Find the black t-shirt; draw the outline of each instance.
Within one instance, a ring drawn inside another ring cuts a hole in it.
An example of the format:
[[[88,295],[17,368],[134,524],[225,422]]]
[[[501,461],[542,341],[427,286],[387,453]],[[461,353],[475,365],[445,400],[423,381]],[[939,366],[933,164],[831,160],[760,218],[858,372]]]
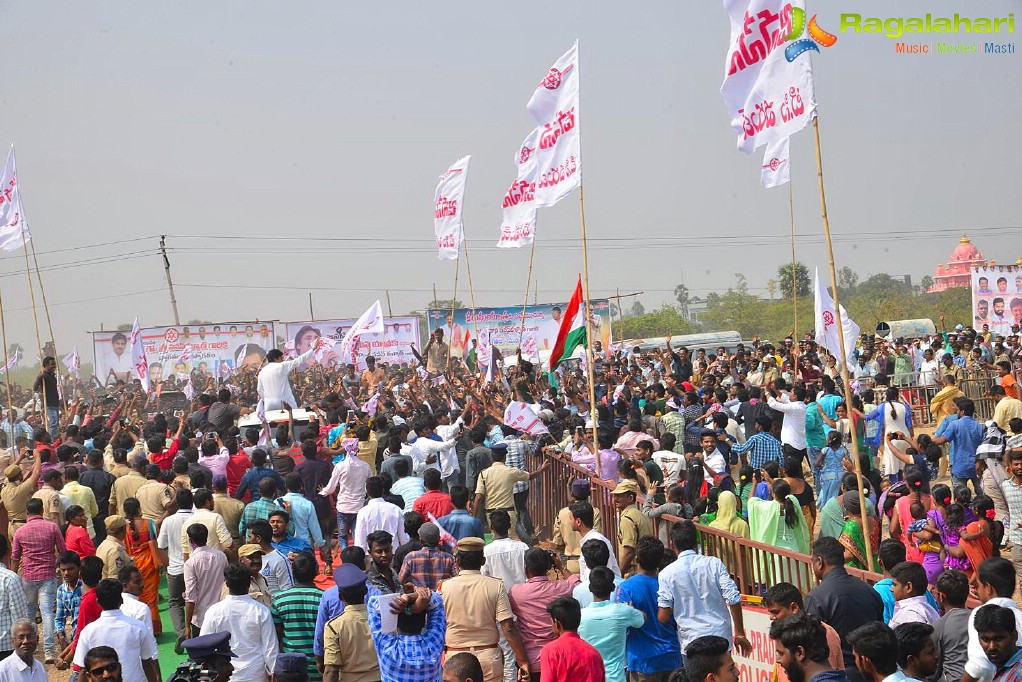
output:
[[[32,390],[43,392],[47,408],[57,408],[60,403],[57,380],[55,373],[47,372],[43,372],[37,378]]]
[[[644,461],[643,465],[650,480],[651,486],[655,484],[661,484],[665,481],[662,469],[651,459]],[[664,504],[665,498],[663,491],[658,491],[654,497],[654,501],[658,504]]]

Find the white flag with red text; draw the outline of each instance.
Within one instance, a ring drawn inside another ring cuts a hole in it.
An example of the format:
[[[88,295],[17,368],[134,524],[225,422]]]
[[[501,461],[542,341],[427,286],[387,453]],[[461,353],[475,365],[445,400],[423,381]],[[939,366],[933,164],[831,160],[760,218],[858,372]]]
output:
[[[144,392],[148,394],[150,391],[150,379],[148,371],[148,361],[145,352],[140,328],[137,317],[134,321],[129,339],[129,344],[131,348],[132,374],[133,378],[140,380]]]
[[[790,179],[790,137],[785,137],[767,146],[764,155],[761,173],[761,183],[764,188],[773,188],[788,183]]]
[[[464,193],[471,156],[469,155],[458,160],[441,176],[435,192],[435,217],[434,226],[440,260],[453,260],[458,258],[460,246],[463,240],[463,205]]]
[[[340,343],[340,355],[344,364],[356,364],[359,338],[363,335],[384,334],[384,327],[382,309],[378,299],[367,310],[345,334]]]
[[[539,208],[552,206],[580,184],[582,175],[580,144],[579,71],[578,44],[577,39],[573,46],[557,60],[537,86],[527,106],[527,110],[537,124],[536,175],[535,206]]]
[[[531,361],[540,359],[535,331],[527,331],[522,334],[522,340],[520,349],[523,359]]]
[[[485,328],[478,331],[477,347],[476,352],[476,360],[479,371],[485,373],[487,382],[492,379],[492,347],[490,337],[490,328]]]
[[[512,401],[508,405],[504,413],[504,424],[519,431],[525,432],[534,435],[538,435],[549,433],[549,431],[529,404],[518,401]]]
[[[796,40],[805,26],[805,0],[723,0],[731,21],[730,45],[725,64],[725,74],[721,90],[731,121],[731,125],[738,135],[738,149],[746,153],[788,137],[808,124],[816,114],[815,93],[811,60],[808,51],[819,50],[814,41],[807,39]]]
[[[6,365],[0,368],[0,375],[16,367],[19,363],[22,356],[22,349],[19,345],[15,350],[14,354],[10,356]]]
[[[821,282],[817,268],[814,281],[815,291],[815,342],[826,349],[833,355],[840,360],[841,356],[841,346],[834,301],[825,285]],[[840,306],[841,325],[843,330],[846,362],[850,371],[854,369],[852,354],[860,333],[860,327],[851,320],[843,306]]]
[[[25,241],[31,241],[31,236],[21,199],[17,178],[15,150],[13,143],[9,151],[0,181],[0,249],[9,252],[22,247]]]
[[[515,248],[532,244],[535,234],[537,211],[535,201],[537,178],[537,153],[539,134],[539,128],[535,128],[521,145],[516,155],[515,163],[518,170],[516,178],[503,198],[503,216],[499,240],[497,246],[503,248]]]

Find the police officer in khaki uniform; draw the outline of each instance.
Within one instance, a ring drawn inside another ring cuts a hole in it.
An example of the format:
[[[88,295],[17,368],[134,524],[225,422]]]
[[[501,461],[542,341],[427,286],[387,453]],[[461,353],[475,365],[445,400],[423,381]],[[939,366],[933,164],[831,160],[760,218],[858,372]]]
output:
[[[16,464],[9,465],[5,470],[6,482],[0,490],[0,498],[7,512],[9,521],[9,538],[13,538],[15,531],[25,523],[27,518],[26,505],[36,491],[42,463],[40,457],[35,457],[32,470],[28,477],[24,479],[24,471]]]
[[[565,568],[571,573],[576,575],[580,574],[580,550],[581,534],[573,528],[569,506],[562,507],[556,518],[552,533],[552,547],[561,554],[565,561]],[[569,487],[569,493],[573,501],[589,501],[591,484],[588,479],[579,478],[572,481]],[[600,511],[594,508],[594,517],[593,526],[599,529],[601,521]]]
[[[475,509],[485,508],[487,517],[494,511],[499,510],[507,511],[511,521],[510,536],[516,540],[520,540],[516,530],[518,516],[514,505],[513,488],[515,483],[526,482],[537,477],[551,465],[548,459],[541,467],[530,474],[519,469],[506,466],[506,448],[497,448],[492,451],[493,464],[479,473],[475,495]]]
[[[622,577],[627,577],[635,573],[634,562],[636,549],[639,538],[653,535],[652,523],[650,519],[644,516],[636,506],[637,488],[636,482],[632,480],[622,480],[612,492],[613,501],[619,512],[618,547],[618,560]]]
[[[120,569],[128,565],[133,565],[133,561],[125,548],[123,543],[126,535],[126,529],[128,522],[123,516],[113,515],[105,518],[105,527],[108,534],[96,550],[96,556],[103,561],[104,567],[102,577],[115,579]]]
[[[485,541],[476,537],[466,537],[459,541],[456,548],[457,562],[460,572],[457,576],[441,582],[437,591],[441,594],[447,616],[447,626],[445,651],[448,656],[461,652],[472,652],[481,663],[485,682],[503,682],[504,676],[503,654],[499,646],[499,635],[503,634],[515,655],[519,668],[519,679],[528,679],[530,672],[528,658],[514,624],[514,619],[503,580],[482,575],[480,570],[485,561],[484,553]]]

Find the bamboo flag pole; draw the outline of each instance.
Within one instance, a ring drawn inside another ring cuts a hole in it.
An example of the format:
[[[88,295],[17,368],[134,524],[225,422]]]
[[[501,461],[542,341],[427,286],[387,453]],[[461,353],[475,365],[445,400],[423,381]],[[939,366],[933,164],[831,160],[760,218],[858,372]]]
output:
[[[592,349],[594,342],[592,331],[591,318],[590,287],[589,283],[587,242],[584,207],[583,183],[579,183],[580,214],[583,256],[584,295],[585,299],[584,313],[586,333],[586,342],[587,374],[589,389],[590,411],[590,417],[592,421],[592,433],[597,477],[602,478],[602,468],[599,453],[598,422],[597,415],[593,356]]]
[[[463,244],[464,248],[464,252],[466,259],[466,266],[470,296],[470,301],[473,317],[473,339],[478,339],[478,335],[476,305],[474,295],[474,288],[471,271],[469,251],[467,238]],[[478,357],[476,361],[478,368]]]
[[[10,381],[9,377],[10,373],[7,338],[6,335],[6,326],[3,302],[2,291],[0,291],[0,340],[2,340],[4,357],[4,379],[6,388],[8,412],[8,423],[11,430],[11,439],[7,446],[9,448],[15,448],[14,414]]]
[[[458,282],[460,270],[460,249],[458,257],[456,260],[456,269],[453,292],[451,302],[451,315],[452,319],[450,327],[451,331],[451,339],[448,340],[448,353],[447,364],[449,369],[451,354],[455,340],[454,325],[454,319]]]
[[[24,230],[22,230],[23,249],[26,269],[26,276],[28,283],[37,345],[39,356],[40,368],[42,371],[42,364],[44,357],[43,345],[40,336],[35,297],[28,257],[29,250],[26,236]],[[43,409],[43,428],[49,431],[49,427],[47,409],[48,409],[46,397],[45,384],[43,384],[41,394]]]
[[[821,148],[818,117],[813,117],[813,123],[816,160],[821,208],[821,214],[828,256],[830,275],[833,292],[835,323],[838,331],[840,348],[839,358],[845,393],[845,404],[853,425],[851,442],[852,456],[857,479],[862,529],[867,539],[865,546],[867,565],[867,570],[874,571],[874,562],[872,550],[869,540],[869,529],[864,490],[864,482],[858,450],[857,428],[851,406],[852,393],[845,342],[842,316],[837,283],[837,275],[825,196]]]
[[[533,239],[530,251],[530,255],[525,292],[524,300],[522,308],[520,332],[518,345],[520,348],[524,333],[525,320],[531,281],[531,275],[533,268],[536,240],[535,234],[533,234]]]
[[[792,285],[793,307],[793,350],[797,355],[798,345],[798,325],[797,302],[796,268],[795,235],[795,229],[792,186],[789,178],[788,184],[789,192],[789,202],[791,233],[792,267]]]
[[[32,257],[38,281],[51,343],[53,344],[54,356],[56,360],[57,352],[57,346],[53,329],[51,317],[49,312],[47,300],[34,246],[34,242],[28,242],[31,249]],[[58,385],[63,387],[62,374],[60,367],[62,363],[57,361],[56,366],[56,370]],[[66,406],[62,400],[59,408],[64,410],[66,416]]]

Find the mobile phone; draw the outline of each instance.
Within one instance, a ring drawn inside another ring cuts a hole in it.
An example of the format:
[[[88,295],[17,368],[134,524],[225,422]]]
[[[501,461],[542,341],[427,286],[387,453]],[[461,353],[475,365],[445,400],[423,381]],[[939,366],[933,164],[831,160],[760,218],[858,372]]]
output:
[[[578,433],[580,435],[584,434],[584,427],[582,426],[577,426],[576,429],[576,433]]]

